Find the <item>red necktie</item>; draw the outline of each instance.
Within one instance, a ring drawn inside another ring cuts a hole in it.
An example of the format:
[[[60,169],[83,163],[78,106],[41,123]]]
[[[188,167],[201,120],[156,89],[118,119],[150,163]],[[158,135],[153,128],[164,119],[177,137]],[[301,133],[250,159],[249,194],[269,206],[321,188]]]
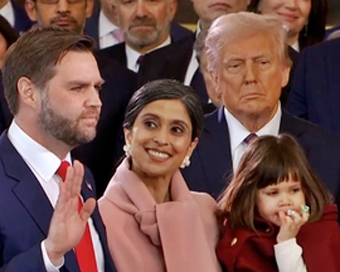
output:
[[[95,256],[92,241],[91,235],[89,227],[89,224],[87,223],[84,234],[78,245],[75,248],[75,252],[79,267],[81,272],[98,272],[97,268]],[[67,169],[70,165],[67,161],[62,161],[61,165],[60,166],[57,171],[57,174],[61,177],[64,182],[65,180]],[[80,197],[79,196],[78,209],[79,212],[82,209],[83,205],[83,203]]]

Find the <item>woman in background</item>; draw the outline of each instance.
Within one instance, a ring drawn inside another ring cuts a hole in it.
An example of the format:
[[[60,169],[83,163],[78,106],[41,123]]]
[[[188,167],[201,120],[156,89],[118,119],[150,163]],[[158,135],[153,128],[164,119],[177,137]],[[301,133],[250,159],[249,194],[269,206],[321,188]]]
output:
[[[293,0],[295,1],[287,0],[252,0],[248,10],[265,14],[271,14],[279,17],[287,28],[288,32],[288,45],[289,45],[299,52],[303,50],[307,46],[319,43],[324,40],[327,13],[328,9],[327,0]]]
[[[214,214],[216,202],[208,194],[190,192],[178,168],[189,166],[191,154],[198,142],[198,137],[202,129],[204,117],[198,97],[192,89],[178,82],[170,80],[158,80],[145,85],[135,93],[131,99],[127,108],[124,122],[125,146],[126,157],[119,167],[110,182],[103,196],[99,201],[99,208],[106,227],[109,247],[118,271],[131,272],[212,272],[220,270],[215,253],[215,247],[218,237],[217,221]]]

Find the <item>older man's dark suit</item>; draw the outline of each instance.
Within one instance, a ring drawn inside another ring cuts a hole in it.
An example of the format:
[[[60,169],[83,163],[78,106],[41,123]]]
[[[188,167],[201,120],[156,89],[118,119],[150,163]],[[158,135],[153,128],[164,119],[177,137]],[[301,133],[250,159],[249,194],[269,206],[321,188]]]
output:
[[[289,99],[286,109],[295,115],[308,120],[336,133],[340,133],[340,57],[340,39],[336,39],[330,41],[324,42],[318,45],[307,48],[300,55],[300,60],[295,73]]]
[[[182,82],[184,81],[186,73],[192,55],[194,40],[194,34],[178,42],[174,42],[167,46],[156,50],[144,55],[143,59],[140,65],[139,71],[137,75],[137,81],[136,85],[139,87],[150,81],[160,79],[175,79]],[[104,49],[97,52],[99,67],[108,67],[111,61],[115,60],[123,65],[127,66],[127,57],[125,51],[125,43],[121,43]],[[203,105],[207,104],[208,96],[205,87],[203,78],[200,72],[192,80],[191,85],[198,95]]]
[[[0,138],[0,178],[1,182],[0,195],[0,207],[2,207],[0,215],[0,263],[1,271],[12,272],[22,272],[45,271],[40,244],[47,236],[50,222],[53,212],[53,208],[39,182],[23,159],[12,145],[7,136],[7,131],[5,131]],[[105,272],[111,272],[116,271],[109,252],[106,239],[106,231],[96,207],[91,217],[101,241],[105,260]],[[95,187],[91,173],[87,169],[85,175],[86,182],[83,182],[81,193],[85,200],[91,197],[95,197]],[[80,272],[73,249],[65,255],[65,265],[59,270],[62,272]],[[92,187],[92,191],[86,184],[90,183]]]
[[[190,166],[183,170],[184,177],[190,189],[192,190],[208,192],[216,198],[227,185],[233,171],[228,126],[224,114],[223,106],[211,114],[206,116],[205,122],[205,126],[198,145],[192,157]],[[283,110],[279,133],[288,133],[294,136],[302,146],[311,165],[319,177],[326,185],[331,192],[336,196],[339,202],[340,196],[340,137],[327,132],[315,125],[293,116],[287,112]]]

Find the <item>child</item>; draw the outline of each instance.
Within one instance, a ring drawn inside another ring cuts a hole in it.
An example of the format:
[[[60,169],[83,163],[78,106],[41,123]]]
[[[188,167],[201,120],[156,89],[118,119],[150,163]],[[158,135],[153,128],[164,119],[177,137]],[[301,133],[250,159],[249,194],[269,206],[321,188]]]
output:
[[[277,137],[271,136],[260,137],[252,143],[244,155],[238,168],[230,184],[220,198],[218,216],[223,229],[223,233],[217,247],[217,255],[225,271],[255,271],[268,272],[275,271],[286,272],[305,271],[312,272],[317,271],[340,272],[340,232],[337,220],[337,208],[324,186],[317,178],[311,169],[301,147],[291,136],[283,134]]]

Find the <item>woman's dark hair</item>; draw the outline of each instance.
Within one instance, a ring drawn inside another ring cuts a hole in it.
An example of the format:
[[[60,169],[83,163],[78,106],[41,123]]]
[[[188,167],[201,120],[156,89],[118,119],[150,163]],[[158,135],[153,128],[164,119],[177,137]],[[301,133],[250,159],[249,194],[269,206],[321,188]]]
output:
[[[19,37],[19,36],[17,32],[9,23],[4,17],[0,15],[0,32],[3,36],[5,39],[7,43],[7,50]]]
[[[300,51],[302,51],[305,47],[319,43],[324,40],[325,32],[326,22],[328,10],[328,0],[311,0],[311,10],[308,19],[308,24],[300,31],[299,36],[299,43]],[[259,13],[258,7],[261,0],[252,0],[248,7],[248,11]]]
[[[150,103],[159,100],[180,100],[184,105],[190,118],[192,126],[192,141],[199,136],[203,128],[204,120],[204,114],[198,97],[191,87],[186,86],[177,81],[168,79],[161,79],[163,80],[158,80],[147,83],[134,93],[127,107],[123,127],[128,129],[132,128],[137,117],[144,107]]]
[[[310,206],[310,221],[316,221],[321,217],[325,205],[332,203],[332,198],[322,182],[317,177],[312,170],[305,156],[304,152],[296,140],[291,136],[287,134],[282,134],[277,137],[271,136],[266,136],[260,137],[251,144],[242,158],[240,164],[229,185],[220,197],[218,215],[220,223],[224,221],[226,217],[233,228],[245,228],[255,230],[254,223],[254,214],[257,212],[256,207],[258,191],[261,189],[271,185],[286,181],[290,178],[296,181],[300,181],[307,205]]]

